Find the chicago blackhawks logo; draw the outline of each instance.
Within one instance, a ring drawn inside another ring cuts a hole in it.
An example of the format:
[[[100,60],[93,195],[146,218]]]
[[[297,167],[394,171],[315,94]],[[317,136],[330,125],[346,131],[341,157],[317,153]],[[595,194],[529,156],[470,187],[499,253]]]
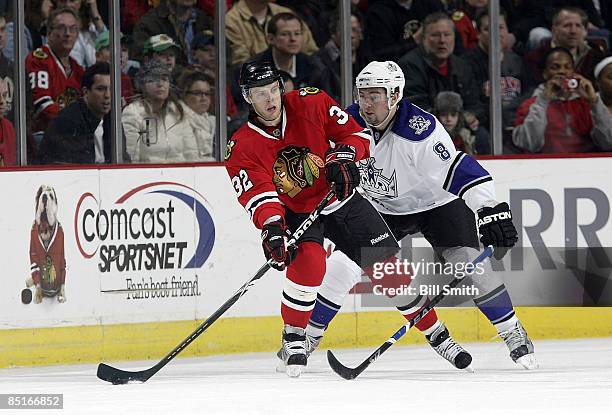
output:
[[[314,87],[304,87],[299,90],[299,95],[303,97],[303,96],[312,95],[318,94],[320,91],[318,88]]]
[[[277,154],[277,158],[273,166],[273,181],[279,194],[286,194],[293,199],[302,189],[312,186],[315,180],[319,178],[320,172],[324,167],[323,160],[318,156],[309,152],[309,148],[305,147],[300,147],[290,146],[283,149]]]
[[[72,88],[73,87],[68,87],[63,93],[58,96],[55,100],[60,109],[62,109],[66,107],[70,104],[75,101],[79,98],[79,94],[76,89]]]
[[[231,156],[233,149],[234,145],[236,144],[235,141],[231,140],[227,142],[225,155],[224,158],[225,161],[229,160]]]

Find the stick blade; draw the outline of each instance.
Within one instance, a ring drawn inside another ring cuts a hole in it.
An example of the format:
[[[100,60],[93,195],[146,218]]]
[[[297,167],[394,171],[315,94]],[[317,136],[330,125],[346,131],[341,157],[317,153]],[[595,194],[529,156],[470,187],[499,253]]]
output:
[[[134,372],[126,371],[119,369],[113,367],[103,363],[100,363],[97,370],[97,377],[100,379],[113,384],[125,384],[129,382],[138,382],[143,383],[150,378],[149,370]]]
[[[359,366],[354,369],[344,366],[335,356],[331,350],[327,350],[327,359],[329,364],[333,371],[341,377],[347,380],[351,380],[356,378],[363,370]]]

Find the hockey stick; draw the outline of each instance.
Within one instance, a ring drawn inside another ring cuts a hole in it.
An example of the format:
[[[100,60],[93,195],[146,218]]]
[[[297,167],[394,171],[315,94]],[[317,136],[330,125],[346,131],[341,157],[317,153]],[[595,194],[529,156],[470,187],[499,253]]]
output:
[[[355,368],[350,368],[340,363],[331,350],[327,350],[327,355],[328,361],[333,371],[343,378],[349,380],[354,379],[362,373],[369,365],[373,363],[388,349],[403,336],[446,296],[443,291],[430,300],[430,302],[421,309],[421,311],[398,330],[387,340],[379,347],[364,361]],[[472,263],[476,265],[492,255],[493,250],[492,246],[487,246]],[[454,288],[464,280],[455,278],[447,287],[451,289]]]
[[[140,371],[126,371],[118,369],[103,363],[100,363],[97,370],[97,376],[102,380],[116,384],[124,384],[132,381],[141,382],[145,382],[155,374],[173,359],[216,321],[221,316],[241,298],[255,282],[261,278],[271,267],[271,260],[269,260],[229,299],[184,340],[172,350],[161,360],[151,368]],[[293,246],[297,241],[319,216],[323,210],[333,198],[336,195],[332,189],[317,206],[313,212],[307,217],[293,233],[290,240],[288,241],[287,246]]]

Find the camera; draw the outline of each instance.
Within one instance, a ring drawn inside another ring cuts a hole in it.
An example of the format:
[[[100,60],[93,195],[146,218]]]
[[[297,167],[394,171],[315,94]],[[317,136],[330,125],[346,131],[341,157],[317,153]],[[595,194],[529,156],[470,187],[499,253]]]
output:
[[[579,84],[579,80],[574,78],[564,78],[562,84],[562,89],[566,91],[572,91],[578,88]]]

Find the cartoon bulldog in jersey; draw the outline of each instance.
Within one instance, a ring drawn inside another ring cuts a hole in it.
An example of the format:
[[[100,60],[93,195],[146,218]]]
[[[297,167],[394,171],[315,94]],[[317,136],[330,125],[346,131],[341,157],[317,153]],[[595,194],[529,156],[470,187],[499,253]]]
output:
[[[307,147],[303,147],[289,146],[279,151],[277,158],[273,166],[273,181],[279,194],[286,194],[293,199],[302,189],[312,186],[315,180],[320,177],[320,172],[324,167],[324,162],[320,157],[310,152]]]
[[[43,298],[57,296],[57,300],[61,303],[66,302],[65,287],[66,264],[64,248],[64,233],[62,227],[57,218],[58,206],[56,192],[52,186],[42,185],[37,191],[35,205],[35,220],[32,226],[30,236],[30,252],[31,274],[26,280],[26,287],[35,286],[34,303],[41,303]]]

